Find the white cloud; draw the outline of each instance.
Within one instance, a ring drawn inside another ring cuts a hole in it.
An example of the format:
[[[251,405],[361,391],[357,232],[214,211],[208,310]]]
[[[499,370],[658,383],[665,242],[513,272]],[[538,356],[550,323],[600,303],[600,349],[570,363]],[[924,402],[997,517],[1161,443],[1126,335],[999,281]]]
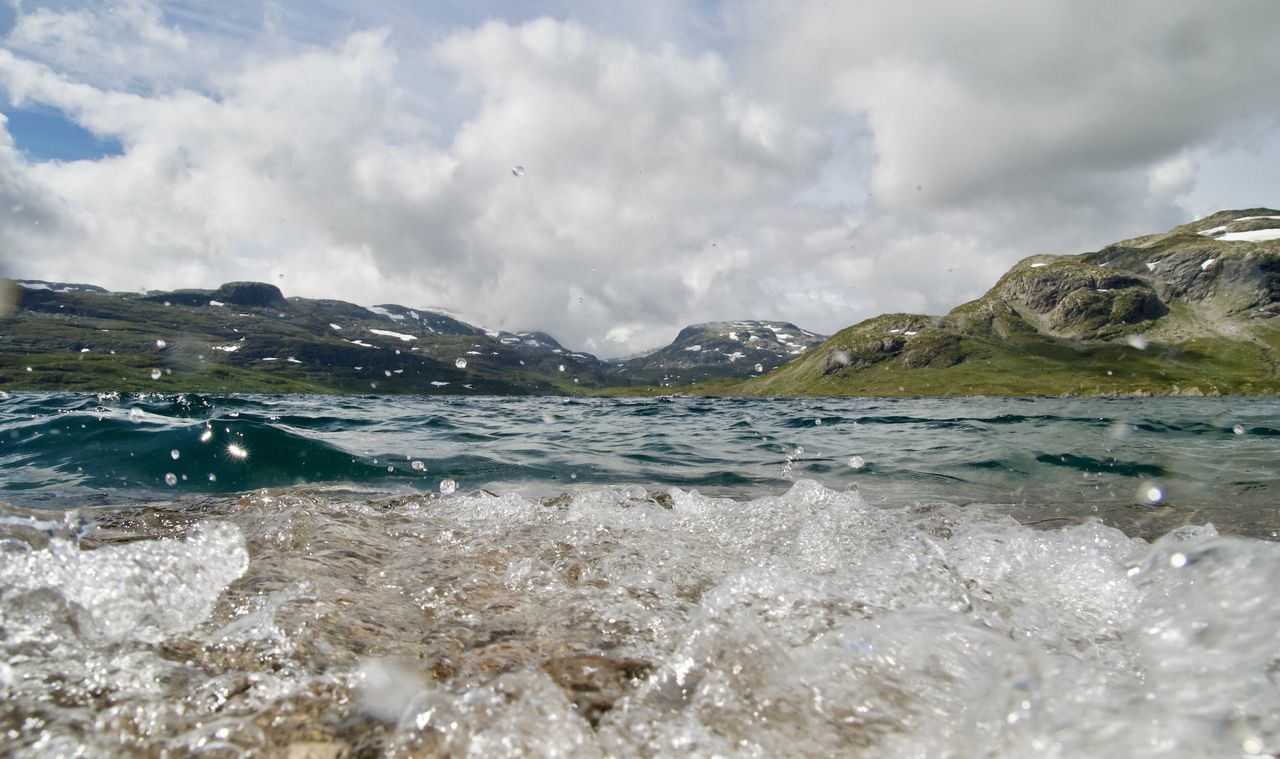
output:
[[[941,312],[984,291],[1015,259],[1036,252],[1072,252],[1184,221],[1182,202],[1207,205],[1202,176],[1228,187],[1212,150],[1277,115],[1280,55],[1250,30],[1278,11],[1261,1],[1229,14],[1212,7],[1145,0],[1115,7],[1098,3],[871,4],[748,2],[727,6],[725,28],[678,29],[680,1],[671,0],[632,37],[582,7],[591,24],[561,19],[460,24],[424,8],[434,26],[387,16],[385,26],[352,32],[341,6],[307,17],[301,5],[236,3],[226,22],[192,4],[170,9],[132,0],[68,11],[24,10],[0,53],[0,89],[14,102],[51,104],[94,133],[119,140],[125,153],[93,161],[32,163],[0,137],[0,203],[22,207],[0,234],[17,275],[86,280],[117,288],[214,286],[230,279],[275,280],[289,294],[444,307],[491,327],[546,329],[569,345],[620,354],[666,342],[687,322],[739,318],[783,319],[828,332],[883,311]],[[347,9],[362,22],[393,4]]]

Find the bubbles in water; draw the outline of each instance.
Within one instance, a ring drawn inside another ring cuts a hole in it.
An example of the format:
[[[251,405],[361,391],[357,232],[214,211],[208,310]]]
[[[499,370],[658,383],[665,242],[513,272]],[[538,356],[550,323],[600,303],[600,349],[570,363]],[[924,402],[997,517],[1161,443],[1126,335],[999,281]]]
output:
[[[173,473],[165,473],[164,480],[168,486],[175,486],[177,482],[177,476]]]
[[[856,470],[864,468],[866,463],[864,458],[860,456],[853,456],[848,461],[848,465],[852,468]]]
[[[1140,335],[1132,334],[1126,338],[1128,344],[1132,347],[1139,350],[1145,350],[1149,344],[1146,338]]]
[[[464,358],[457,358],[454,363],[457,368],[461,369],[466,368],[467,364],[467,360]]]
[[[176,460],[180,458],[180,454],[179,450],[175,449],[171,449],[170,455],[173,460]]]
[[[150,372],[150,376],[152,380],[158,380],[162,375],[162,371],[159,369],[152,369]]]
[[[457,488],[457,482],[451,478],[446,478],[441,480],[439,487],[440,493],[444,495],[448,495],[453,494]]]
[[[411,467],[416,471],[425,471],[427,467],[426,467],[425,463],[419,460],[413,460],[411,463]]]
[[[525,174],[525,168],[521,165],[517,165],[512,168],[511,172],[513,176],[520,177]]]
[[[156,339],[156,347],[159,349],[163,349],[167,347],[167,342],[162,339]]]
[[[1241,424],[1238,423],[1233,426],[1233,430],[1234,434],[1239,435],[1244,435],[1246,431],[1245,427]]]

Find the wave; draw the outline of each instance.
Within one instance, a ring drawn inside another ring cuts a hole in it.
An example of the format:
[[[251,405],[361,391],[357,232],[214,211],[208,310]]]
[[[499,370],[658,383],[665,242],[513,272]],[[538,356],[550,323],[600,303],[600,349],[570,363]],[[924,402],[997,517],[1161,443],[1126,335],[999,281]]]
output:
[[[0,611],[4,618],[0,716],[9,725],[38,717],[41,729],[9,735],[14,753],[349,753],[631,756],[673,755],[1026,756],[1240,755],[1280,749],[1280,688],[1275,681],[1275,631],[1280,624],[1280,544],[1222,536],[1211,526],[1183,526],[1149,543],[1093,521],[1035,530],[991,509],[929,501],[891,507],[802,480],[780,495],[730,501],[679,488],[588,487],[541,499],[509,493],[367,495],[334,488],[305,487],[108,510],[57,515],[8,509],[0,523]]]

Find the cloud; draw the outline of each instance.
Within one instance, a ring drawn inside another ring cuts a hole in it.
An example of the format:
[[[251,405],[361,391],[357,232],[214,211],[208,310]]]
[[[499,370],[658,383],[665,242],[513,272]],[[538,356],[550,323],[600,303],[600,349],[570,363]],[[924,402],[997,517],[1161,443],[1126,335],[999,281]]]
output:
[[[190,6],[164,12],[140,0],[65,11],[23,10],[0,52],[0,89],[11,101],[50,104],[93,133],[120,141],[124,153],[91,161],[29,163],[0,132],[0,199],[10,210],[1,242],[17,275],[91,281],[115,288],[209,286],[233,279],[276,280],[288,294],[445,307],[486,326],[545,329],[569,345],[616,356],[665,343],[687,322],[770,317],[829,332],[884,311],[942,312],[983,292],[1014,260],[1035,252],[1073,252],[1185,221],[1184,203],[1205,204],[1202,176],[1225,185],[1214,151],[1246,134],[1251,149],[1270,151],[1274,136],[1256,125],[1277,119],[1280,55],[1250,30],[1279,11],[1262,1],[1234,11],[1142,0],[1116,7],[1100,3],[858,4],[747,2],[726,5],[720,29],[696,12],[697,29],[678,29],[678,0],[634,35],[560,2],[564,17],[462,24],[457,18],[396,18],[391,26],[352,29],[339,5],[302,21],[302,6],[237,3],[233,29]]]
[[[517,27],[496,21],[449,36],[435,49],[435,59],[479,105],[446,144],[427,115],[408,106],[400,62],[385,32],[357,32],[339,43],[212,76],[202,92],[185,89],[146,95],[101,88],[45,65],[0,50],[0,82],[13,100],[51,104],[96,133],[118,138],[125,153],[104,160],[30,165],[26,173],[62,201],[77,233],[33,250],[47,277],[77,276],[120,288],[199,286],[237,278],[268,279],[284,272],[289,293],[445,306],[490,325],[547,328],[572,345],[612,346],[604,338],[614,324],[630,324],[621,352],[665,341],[688,319],[736,317],[763,294],[761,284],[734,274],[759,268],[765,257],[753,219],[775,212],[776,199],[800,188],[823,158],[821,134],[736,91],[723,60],[713,54],[687,57],[669,48],[651,52],[572,23],[541,19]]]

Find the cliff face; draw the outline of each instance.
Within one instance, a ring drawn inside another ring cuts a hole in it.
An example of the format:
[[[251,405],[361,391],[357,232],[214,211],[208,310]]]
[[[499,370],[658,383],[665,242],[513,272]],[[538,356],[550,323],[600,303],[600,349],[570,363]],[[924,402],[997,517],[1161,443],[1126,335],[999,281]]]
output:
[[[1161,394],[1274,393],[1280,391],[1277,376],[1280,353],[1280,211],[1260,208],[1222,212],[1164,233],[1122,241],[1082,255],[1034,255],[1019,262],[983,296],[940,317],[906,314],[883,315],[843,330],[808,355],[743,387],[750,394]]]

